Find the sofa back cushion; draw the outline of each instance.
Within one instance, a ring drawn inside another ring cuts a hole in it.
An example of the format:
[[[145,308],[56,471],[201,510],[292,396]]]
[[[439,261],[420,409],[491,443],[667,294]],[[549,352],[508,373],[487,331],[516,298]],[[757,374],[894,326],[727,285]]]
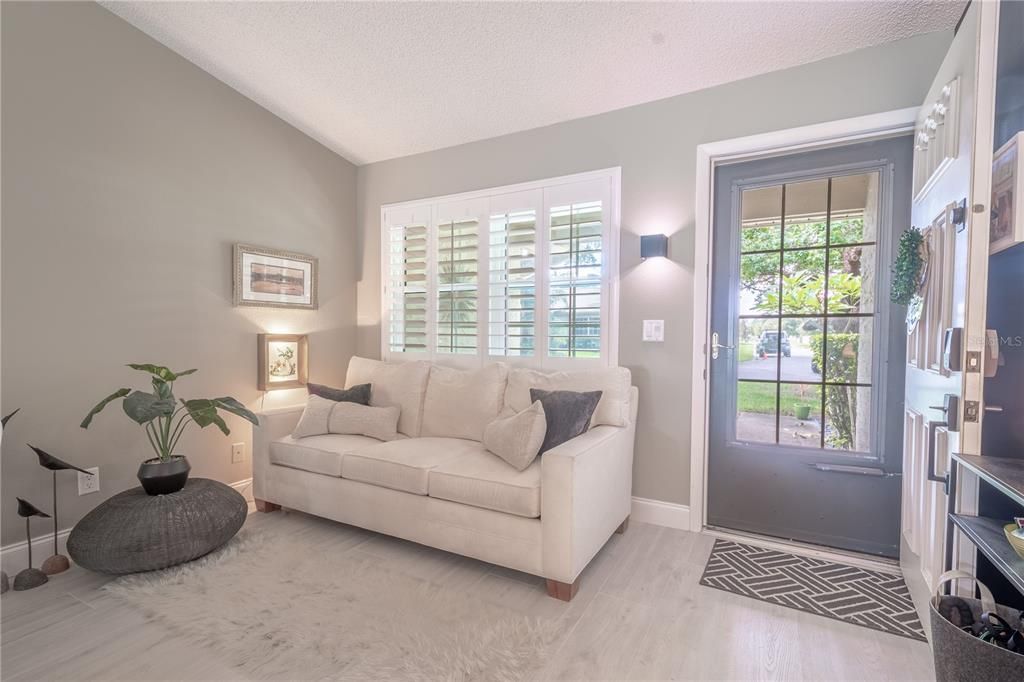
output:
[[[420,435],[423,401],[430,369],[430,363],[422,361],[414,361],[398,363],[389,363],[354,356],[350,361],[346,379],[346,388],[366,383],[371,384],[370,406],[379,407],[395,406],[400,409],[398,424],[398,431],[406,436],[415,437]]]
[[[530,389],[538,389],[548,391],[562,390],[579,392],[602,391],[601,398],[594,412],[591,425],[627,426],[630,422],[630,407],[631,375],[628,369],[621,367],[614,367],[570,372],[546,373],[530,369],[514,369],[509,372],[504,404],[505,414],[522,411],[531,405]]]
[[[479,369],[466,371],[435,365],[431,365],[424,402],[421,435],[464,439],[481,441],[485,427],[501,413],[509,368],[503,363],[491,363]]]

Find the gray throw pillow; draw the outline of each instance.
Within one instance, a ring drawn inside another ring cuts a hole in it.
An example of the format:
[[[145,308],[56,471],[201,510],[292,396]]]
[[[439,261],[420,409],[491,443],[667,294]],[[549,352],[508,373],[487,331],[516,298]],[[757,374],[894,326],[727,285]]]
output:
[[[548,391],[530,388],[531,401],[540,401],[546,418],[547,426],[545,437],[540,450],[541,454],[586,432],[589,426],[594,412],[602,395],[602,391],[580,392],[561,390]]]
[[[340,389],[318,384],[308,383],[307,388],[308,394],[316,396],[337,402],[350,402],[362,405],[369,405],[371,393],[371,383],[357,385],[347,389]]]

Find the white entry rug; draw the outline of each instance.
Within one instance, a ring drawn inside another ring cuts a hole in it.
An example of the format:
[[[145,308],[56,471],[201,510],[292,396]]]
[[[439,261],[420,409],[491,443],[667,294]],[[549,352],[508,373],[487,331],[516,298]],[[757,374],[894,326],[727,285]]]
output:
[[[318,680],[519,680],[537,673],[557,632],[556,621],[531,618],[457,589],[389,569],[386,561],[348,548],[313,543],[301,534],[275,533],[261,529],[244,529],[223,549],[194,562],[158,572],[122,577],[105,588],[143,610],[146,615],[198,646],[214,648],[244,676],[261,679]]]

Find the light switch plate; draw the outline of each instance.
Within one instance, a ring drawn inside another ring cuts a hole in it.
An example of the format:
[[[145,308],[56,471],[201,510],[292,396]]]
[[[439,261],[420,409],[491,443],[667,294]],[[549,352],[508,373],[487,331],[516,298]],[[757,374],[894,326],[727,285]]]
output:
[[[643,320],[643,333],[642,337],[645,342],[664,342],[664,320]]]
[[[244,461],[245,455],[245,446],[244,442],[232,444],[231,459],[232,463],[240,463]]]
[[[86,468],[92,475],[84,474],[80,472],[77,474],[78,478],[78,495],[82,495],[99,492],[100,488],[99,471],[99,467]]]

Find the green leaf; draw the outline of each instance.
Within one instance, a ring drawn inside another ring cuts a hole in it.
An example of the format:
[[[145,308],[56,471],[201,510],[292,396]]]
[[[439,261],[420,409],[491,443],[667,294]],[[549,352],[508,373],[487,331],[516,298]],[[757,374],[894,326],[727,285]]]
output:
[[[163,380],[156,376],[152,377],[152,383],[154,390],[154,394],[158,396],[158,398],[165,400],[169,400],[173,403],[176,401],[172,391],[171,384]]]
[[[123,397],[127,395],[131,392],[131,388],[121,388],[105,398],[94,407],[92,409],[83,420],[80,425],[81,428],[88,428],[94,416],[104,409],[106,405],[115,400]]]
[[[241,417],[245,419],[254,425],[259,426],[259,421],[255,414],[249,410],[241,403],[236,399],[232,397],[223,397],[212,399],[217,407]]]
[[[138,424],[143,425],[159,417],[164,417],[172,415],[176,404],[171,400],[162,399],[157,395],[140,391],[134,391],[124,400],[123,407],[125,413]]]
[[[141,364],[135,363],[131,363],[126,366],[128,366],[133,369],[149,373],[157,377],[166,382],[172,382],[180,377],[195,373],[198,369],[191,369],[175,373],[164,366],[160,366],[149,363]]]
[[[215,423],[226,436],[230,432],[224,420],[218,415],[215,401],[207,399],[181,400],[188,411],[192,419],[200,428],[204,428]]]

